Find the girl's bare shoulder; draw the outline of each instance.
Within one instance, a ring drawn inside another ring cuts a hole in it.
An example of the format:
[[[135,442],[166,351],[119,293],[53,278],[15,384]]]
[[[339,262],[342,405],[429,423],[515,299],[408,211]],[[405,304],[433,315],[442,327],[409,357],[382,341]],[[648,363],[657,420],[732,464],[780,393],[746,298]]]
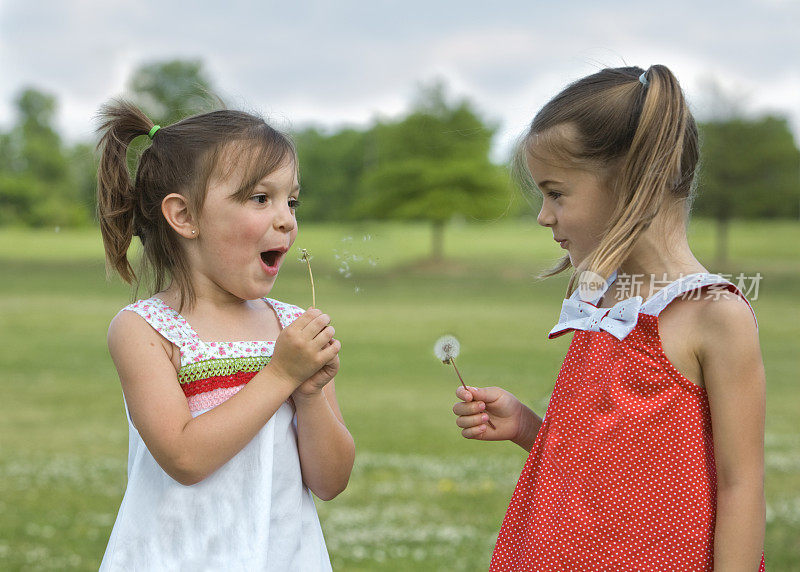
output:
[[[171,362],[174,356],[174,345],[158,333],[144,318],[134,311],[123,309],[110,321],[107,337],[107,342],[112,358],[116,359],[129,355],[133,356],[137,355],[141,356],[157,351],[166,353]]]
[[[706,386],[708,379],[708,365],[715,364],[731,363],[746,355],[760,355],[756,325],[752,311],[746,302],[737,294],[727,291],[714,292],[708,295],[675,299],[659,316],[659,330],[663,348],[668,357],[685,376],[700,386]]]

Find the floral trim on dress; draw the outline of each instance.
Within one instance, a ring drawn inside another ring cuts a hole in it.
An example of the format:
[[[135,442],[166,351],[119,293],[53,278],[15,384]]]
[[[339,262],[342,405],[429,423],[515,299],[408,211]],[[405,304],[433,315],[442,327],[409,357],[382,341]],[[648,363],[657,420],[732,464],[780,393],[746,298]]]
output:
[[[163,337],[179,348],[181,364],[178,374],[178,380],[189,404],[190,411],[195,412],[209,409],[225,401],[241,389],[270,361],[275,344],[275,340],[222,342],[204,342],[182,315],[159,298],[152,298],[145,300],[140,300],[124,308],[138,314]],[[265,302],[274,310],[282,329],[304,313],[301,308],[264,297]]]

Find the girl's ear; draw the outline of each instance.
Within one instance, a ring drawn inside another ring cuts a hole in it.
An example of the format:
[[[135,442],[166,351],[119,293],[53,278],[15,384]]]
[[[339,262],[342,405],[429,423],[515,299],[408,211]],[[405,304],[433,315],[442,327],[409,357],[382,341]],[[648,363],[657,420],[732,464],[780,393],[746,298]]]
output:
[[[196,222],[190,210],[188,200],[182,195],[175,193],[171,193],[164,197],[161,204],[161,208],[163,215],[170,226],[181,236],[188,239],[197,238],[197,229]]]

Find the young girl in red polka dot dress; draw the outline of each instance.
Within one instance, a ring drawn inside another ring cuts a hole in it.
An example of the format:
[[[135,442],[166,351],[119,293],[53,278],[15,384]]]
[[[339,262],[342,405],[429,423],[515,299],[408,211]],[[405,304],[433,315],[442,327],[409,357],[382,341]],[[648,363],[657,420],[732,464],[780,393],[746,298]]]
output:
[[[708,273],[689,249],[686,231],[699,148],[697,129],[676,79],[666,67],[657,65],[645,70],[633,67],[603,70],[569,85],[538,113],[520,147],[520,156],[543,200],[538,219],[569,254],[547,276],[575,267],[558,323],[549,338],[574,332],[544,418],[540,418],[507,391],[497,387],[459,389],[454,413],[466,439],[511,440],[530,452],[507,511],[492,558],[491,571],[686,570],[763,570],[765,507],[763,486],[764,374],[754,314],[739,289],[721,277]]]

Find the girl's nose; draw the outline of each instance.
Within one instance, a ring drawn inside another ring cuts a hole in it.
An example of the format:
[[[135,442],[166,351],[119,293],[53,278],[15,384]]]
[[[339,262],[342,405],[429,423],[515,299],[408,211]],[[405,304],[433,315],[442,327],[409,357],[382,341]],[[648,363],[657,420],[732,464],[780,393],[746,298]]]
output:
[[[281,209],[279,213],[275,216],[274,223],[275,228],[283,232],[289,232],[295,229],[296,221],[294,211],[287,206],[287,207]]]
[[[551,212],[547,210],[543,204],[537,217],[537,223],[542,226],[549,227],[553,226],[555,223],[555,219]]]

